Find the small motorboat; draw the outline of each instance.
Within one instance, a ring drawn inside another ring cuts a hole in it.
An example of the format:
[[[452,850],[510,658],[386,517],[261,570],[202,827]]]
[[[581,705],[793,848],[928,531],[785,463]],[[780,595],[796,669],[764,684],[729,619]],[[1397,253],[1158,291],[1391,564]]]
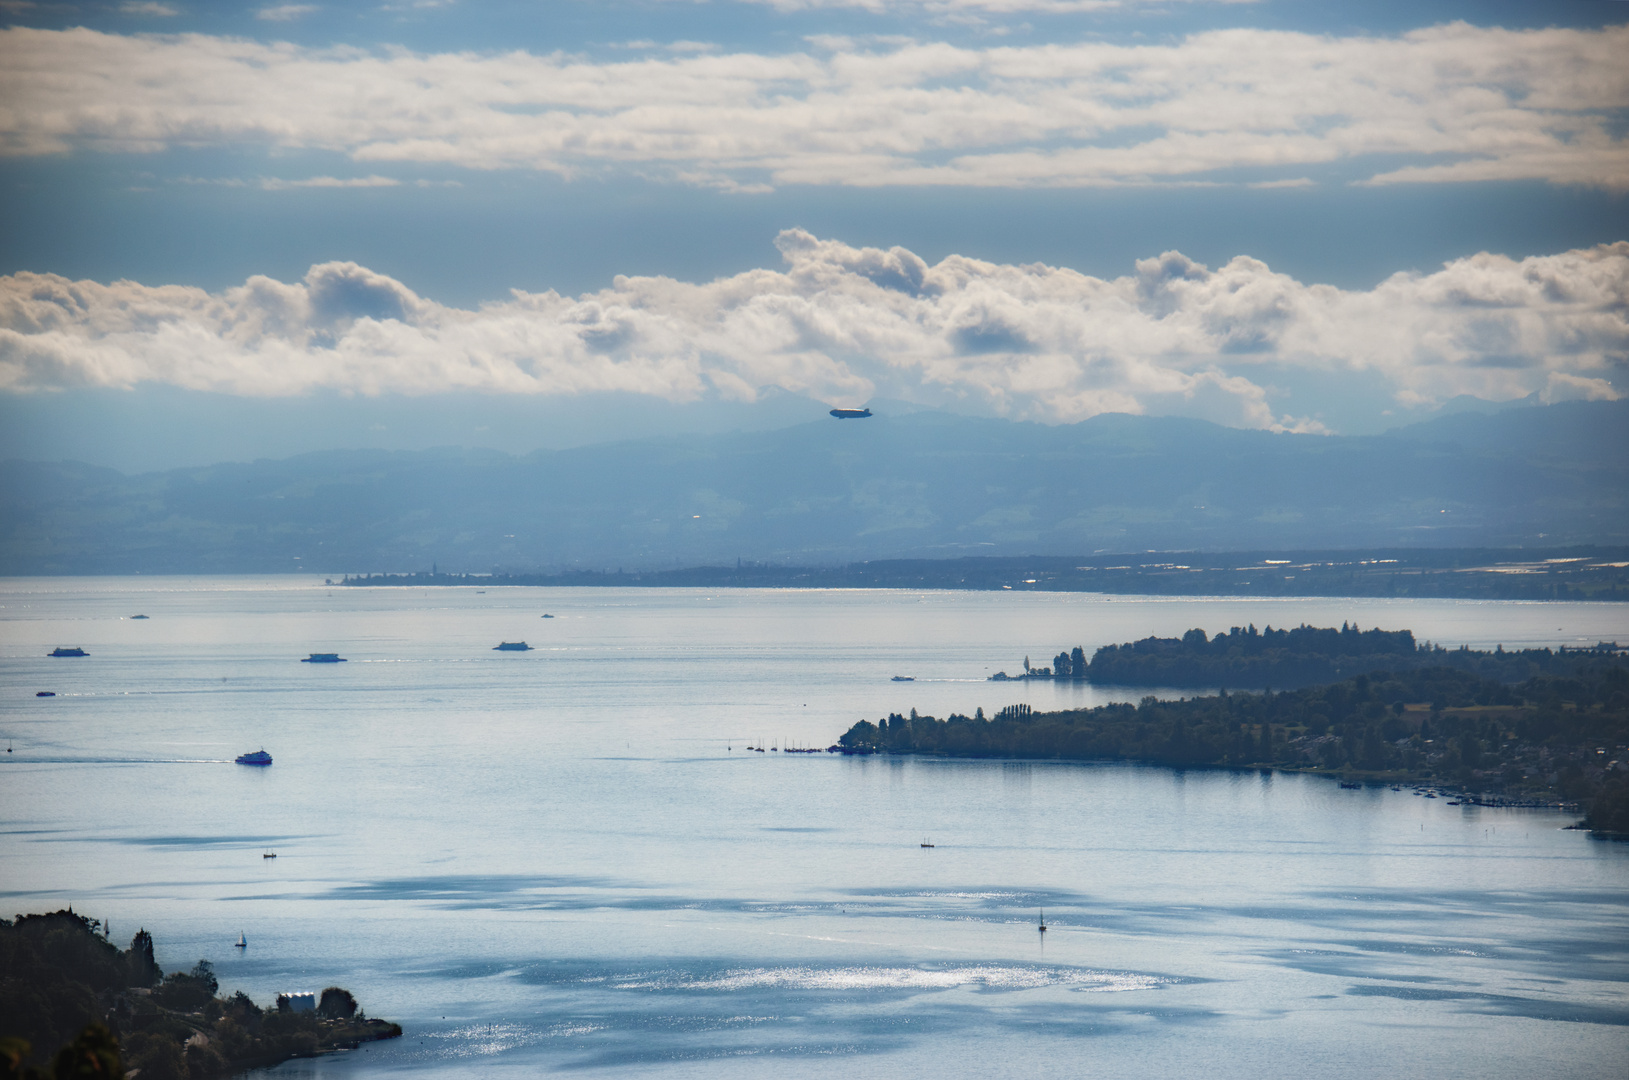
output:
[[[493,651],[532,651],[532,647],[523,641],[515,642],[509,642],[505,641],[496,646]]]
[[[273,760],[270,754],[263,750],[243,754],[235,758],[235,763],[242,765],[261,766],[270,766]]]
[[[85,657],[89,655],[83,648],[77,647],[56,647],[50,655],[52,657]]]
[[[240,936],[238,942],[235,943],[234,947],[242,949],[246,948],[247,943],[245,935],[240,930]]]
[[[915,681],[914,676],[908,676],[896,675],[891,678],[891,682],[911,682]]]
[[[541,618],[546,619],[552,619],[554,618],[553,614],[545,613],[541,615]]]
[[[138,614],[130,617],[133,620],[145,620],[149,619],[149,616],[142,614]]]
[[[40,691],[36,693],[36,697],[52,697],[57,696],[55,691]]]
[[[336,653],[313,653],[301,661],[309,663],[331,663],[346,662],[346,658],[341,657]]]

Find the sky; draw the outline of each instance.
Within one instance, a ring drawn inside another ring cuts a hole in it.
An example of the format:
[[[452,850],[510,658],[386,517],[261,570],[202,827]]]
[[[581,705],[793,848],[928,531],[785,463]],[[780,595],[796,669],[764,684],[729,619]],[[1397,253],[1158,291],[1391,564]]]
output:
[[[584,3],[463,0],[294,4],[0,0],[0,457],[75,458],[131,471],[350,446],[485,445],[516,452],[675,431],[777,426],[841,405],[929,408],[1057,425],[1112,412],[1198,417],[1238,428],[1366,434],[1461,407],[1619,398],[1629,385],[1629,4],[1164,0],[654,0]]]

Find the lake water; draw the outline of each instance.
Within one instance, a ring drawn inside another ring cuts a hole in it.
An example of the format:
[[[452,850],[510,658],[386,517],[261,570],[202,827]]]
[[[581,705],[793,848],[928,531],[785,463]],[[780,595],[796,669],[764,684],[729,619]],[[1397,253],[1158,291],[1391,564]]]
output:
[[[1064,649],[1250,623],[1384,626],[1450,645],[1553,645],[1629,639],[1629,606],[1441,601],[1178,599],[1061,594],[563,589],[340,589],[294,578],[0,580],[0,831],[0,896],[18,913],[66,906],[109,922],[121,945],[144,925],[169,970],[210,958],[224,985],[266,1003],[279,991],[348,986],[370,1013],[403,1022],[405,1039],[273,1071],[276,1076],[528,1076],[555,1071],[659,1077],[1371,1077],[1620,1077],[1629,1054],[1629,845],[1593,841],[1557,813],[1482,809],[1300,776],[1051,763],[959,762],[745,752],[746,743],[826,745],[860,717],[1134,700],[1148,691],[983,681]],[[231,757],[264,746],[276,759],[267,770],[232,765]],[[339,651],[347,664],[299,664],[311,651]],[[86,659],[46,659],[54,646],[83,646]],[[493,652],[502,641],[528,640],[535,652]]]

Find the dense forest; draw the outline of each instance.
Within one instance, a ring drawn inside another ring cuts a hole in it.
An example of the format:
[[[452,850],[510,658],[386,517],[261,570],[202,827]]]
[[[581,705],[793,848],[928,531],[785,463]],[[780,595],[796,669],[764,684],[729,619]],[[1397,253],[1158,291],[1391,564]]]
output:
[[[153,940],[145,930],[139,931],[125,951],[110,943],[100,922],[67,910],[0,920],[0,1077],[122,1076],[125,1068],[140,1070],[141,1080],[208,1080],[242,1070],[401,1034],[399,1025],[365,1017],[351,993],[335,986],[324,990],[315,1011],[295,1011],[286,997],[263,1009],[241,992],[222,998],[211,964],[202,959],[191,970],[165,975],[154,959]]]
[[[1290,629],[1235,627],[1211,637],[1197,627],[1176,638],[1151,637],[1129,643],[1103,646],[1087,661],[1080,647],[1057,654],[1050,668],[1037,669],[1045,677],[1088,680],[1098,685],[1215,688],[1294,688],[1324,684],[1370,672],[1447,668],[1509,684],[1545,675],[1564,676],[1593,657],[1612,656],[1625,651],[1610,643],[1587,649],[1538,649],[1478,651],[1416,642],[1412,631],[1360,630],[1356,624],[1344,624],[1338,629],[1301,626]]]
[[[1565,675],[1539,675],[1514,685],[1445,666],[1363,674],[1330,684],[1297,690],[1158,700],[1049,713],[1013,706],[990,717],[891,715],[878,722],[860,721],[841,737],[838,746],[849,753],[912,753],[967,757],[1137,761],[1177,767],[1268,767],[1325,772],[1350,780],[1441,785],[1494,800],[1580,803],[1587,811],[1586,825],[1602,832],[1629,834],[1629,664],[1621,657],[1575,657]]]

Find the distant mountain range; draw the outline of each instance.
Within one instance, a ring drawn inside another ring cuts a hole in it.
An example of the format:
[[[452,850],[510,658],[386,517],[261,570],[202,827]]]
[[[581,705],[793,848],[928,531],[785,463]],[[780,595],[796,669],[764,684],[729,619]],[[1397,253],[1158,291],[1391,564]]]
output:
[[[1556,546],[1629,543],[1629,402],[1590,402],[1448,416],[1371,437],[1313,436],[1236,430],[1194,420],[1107,414],[1067,427],[924,413],[814,422],[777,430],[632,440],[515,457],[492,451],[337,451],[132,476],[84,464],[11,461],[0,464],[0,574],[308,571],[329,574],[415,570],[657,569],[751,560],[820,566],[868,559],[1003,555],[1077,555],[1103,551]]]

